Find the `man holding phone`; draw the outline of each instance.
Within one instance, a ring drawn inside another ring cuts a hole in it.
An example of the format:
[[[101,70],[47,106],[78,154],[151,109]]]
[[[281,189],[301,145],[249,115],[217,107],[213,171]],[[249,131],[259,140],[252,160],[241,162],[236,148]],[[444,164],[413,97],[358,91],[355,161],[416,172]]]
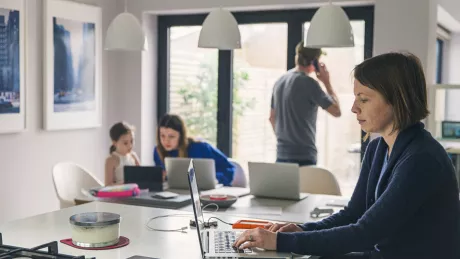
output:
[[[318,106],[322,108],[335,117],[341,117],[341,112],[338,99],[331,85],[329,78],[329,73],[324,63],[320,63],[319,59],[322,53],[321,49],[305,48],[302,40],[296,47],[296,66],[278,79],[274,86],[271,103],[270,120],[277,138],[277,162],[296,163],[300,166],[311,165],[315,165],[317,161],[317,150],[315,142],[316,136],[316,125]],[[308,75],[315,72],[318,79],[325,85],[326,93],[316,80]]]

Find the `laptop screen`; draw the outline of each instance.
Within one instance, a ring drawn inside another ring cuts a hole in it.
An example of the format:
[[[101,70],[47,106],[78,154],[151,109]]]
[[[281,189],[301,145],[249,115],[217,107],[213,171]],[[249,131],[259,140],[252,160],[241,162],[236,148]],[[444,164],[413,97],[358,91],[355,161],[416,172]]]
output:
[[[149,189],[150,192],[163,191],[163,168],[158,166],[124,166],[124,184],[134,183],[138,185],[140,189]]]
[[[189,166],[188,171],[188,181],[189,183],[192,202],[192,206],[194,211],[194,215],[197,228],[198,236],[199,239],[202,256],[204,256],[204,251],[203,246],[204,248],[203,240],[201,234],[204,228],[203,223],[204,225],[204,217],[201,209],[201,205],[199,193],[195,175],[195,170],[193,164],[193,159],[192,159]]]

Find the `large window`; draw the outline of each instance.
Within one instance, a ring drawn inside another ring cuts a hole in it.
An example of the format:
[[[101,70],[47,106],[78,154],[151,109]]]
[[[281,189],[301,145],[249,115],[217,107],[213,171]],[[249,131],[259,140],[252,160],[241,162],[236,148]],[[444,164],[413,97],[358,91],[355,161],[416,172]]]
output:
[[[274,83],[284,73],[295,66],[295,47],[302,38],[316,9],[300,10],[243,12],[233,13],[239,25],[243,48],[232,51],[197,48],[198,35],[206,15],[178,15],[158,16],[158,117],[167,112],[173,112],[183,116],[192,136],[204,139],[217,146],[222,152],[243,162],[252,161],[274,162],[276,158],[276,139],[269,120],[270,101]],[[358,177],[360,161],[366,143],[361,143],[361,130],[350,110],[353,99],[352,68],[358,63],[371,56],[373,35],[373,6],[345,7],[344,9],[351,21],[355,36],[355,48],[325,49],[328,54],[322,58],[331,72],[332,83],[339,96],[343,115],[340,119],[333,118],[322,111],[318,114],[317,139],[319,164],[326,167],[336,175],[345,195],[350,195]]]
[[[325,63],[330,73],[331,84],[336,93],[340,103],[342,113],[341,117],[337,118],[333,117],[323,110],[318,108],[316,145],[318,150],[318,164],[323,166],[333,172],[340,184],[341,189],[344,195],[350,196],[354,189],[360,170],[360,149],[358,148],[361,142],[361,133],[360,126],[356,121],[356,115],[350,111],[354,101],[353,82],[352,69],[364,60],[364,49],[365,23],[363,20],[351,21],[354,36],[355,44],[354,48],[324,48],[325,55],[321,57],[320,61]],[[310,23],[304,23],[304,34],[306,36]],[[316,77],[313,73],[311,76]]]
[[[233,68],[233,137],[232,155],[236,160],[273,162],[276,158],[276,139],[271,125],[268,119],[270,110],[272,92],[275,81],[286,72],[288,27],[286,23],[262,23],[260,24],[248,24],[239,26],[242,39],[242,48],[234,51]]]
[[[175,113],[181,116],[184,120],[187,126],[190,135],[204,140],[214,145],[217,145],[217,79],[218,75],[217,71],[218,51],[213,49],[205,49],[197,47],[199,34],[201,26],[175,26],[170,29],[169,83],[169,108],[171,113]]]
[[[442,82],[442,76],[444,56],[444,40],[440,38],[437,38],[436,43],[436,68],[435,81],[437,84],[441,84]]]
[[[460,106],[458,101],[460,98],[460,90],[457,86],[453,88],[447,88],[443,90],[438,90],[436,93],[436,102],[435,115],[438,126],[438,135],[441,136],[440,129],[440,125],[441,121],[460,121]],[[454,57],[452,55],[448,55],[450,50],[449,46],[450,44],[450,32],[446,31],[445,29],[441,29],[442,32],[439,36],[436,41],[436,63],[435,84],[451,84],[448,78],[444,78],[444,65],[446,62],[446,58]]]

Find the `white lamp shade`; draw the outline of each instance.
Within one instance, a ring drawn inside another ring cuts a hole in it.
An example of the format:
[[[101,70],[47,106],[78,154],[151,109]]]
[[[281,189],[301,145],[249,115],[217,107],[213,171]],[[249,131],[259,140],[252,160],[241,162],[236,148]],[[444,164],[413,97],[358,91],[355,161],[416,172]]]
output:
[[[318,9],[311,21],[304,43],[305,47],[316,48],[341,47],[354,47],[354,38],[352,28],[349,20],[345,12],[340,6],[329,4]]]
[[[118,15],[111,23],[107,31],[105,42],[105,50],[117,50],[136,51],[140,51],[147,50],[147,41],[141,25],[137,18],[133,14],[125,12]]]
[[[237,49],[241,48],[241,38],[240,33],[237,22],[233,15],[229,11],[221,9],[215,9],[209,13],[202,25],[199,37],[198,47],[203,48],[215,48],[223,50],[228,50]]]

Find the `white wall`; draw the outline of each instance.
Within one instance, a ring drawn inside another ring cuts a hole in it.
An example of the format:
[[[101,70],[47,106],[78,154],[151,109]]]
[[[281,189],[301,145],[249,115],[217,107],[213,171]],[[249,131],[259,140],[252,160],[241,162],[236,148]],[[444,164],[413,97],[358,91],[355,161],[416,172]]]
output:
[[[432,2],[436,2],[441,6],[442,6],[444,10],[448,12],[452,17],[454,19],[458,22],[459,20],[460,22],[460,1],[456,0],[436,0]]]
[[[142,136],[141,151],[142,163],[146,165],[150,165],[154,164],[153,159],[153,150],[156,140],[156,135],[157,101],[156,97],[157,95],[157,75],[156,77],[157,65],[156,55],[157,51],[157,20],[155,16],[149,15],[145,15],[143,24],[148,40],[148,44],[149,52],[143,53],[142,62],[142,79],[141,84],[142,88],[141,107],[141,128]]]
[[[103,180],[103,164],[109,148],[107,110],[114,104],[108,102],[113,92],[109,91],[109,85],[117,83],[109,76],[109,70],[114,71],[113,60],[112,54],[103,53],[103,83],[102,87],[103,99],[103,127],[94,129],[53,132],[42,131],[43,109],[43,76],[42,65],[43,57],[42,0],[26,0],[26,98],[26,119],[27,131],[17,134],[0,135],[0,212],[0,223],[11,220],[58,209],[59,205],[52,182],[51,173],[52,166],[59,161],[68,160],[74,161],[86,167]],[[103,29],[105,32],[109,22],[114,16],[117,10],[112,0],[82,0],[78,2],[103,6]]]
[[[452,84],[460,84],[460,75],[459,71],[460,63],[460,33],[454,33],[448,43],[445,47],[449,49],[448,50],[447,55],[444,56],[445,60],[444,65],[446,66],[443,70],[443,83]],[[447,104],[446,111],[445,115],[447,120],[453,120],[460,121],[460,89],[455,90],[449,90],[448,95],[446,95],[446,100]]]
[[[437,19],[437,6],[435,1],[431,0],[377,0],[375,5],[374,46],[374,55],[376,55],[391,51],[409,51],[419,57],[425,70],[426,82],[434,82],[435,64],[435,52]],[[434,88],[428,84],[428,102],[429,110],[433,111],[434,103]],[[426,126],[431,130],[435,129],[434,116],[430,115],[426,122]]]

